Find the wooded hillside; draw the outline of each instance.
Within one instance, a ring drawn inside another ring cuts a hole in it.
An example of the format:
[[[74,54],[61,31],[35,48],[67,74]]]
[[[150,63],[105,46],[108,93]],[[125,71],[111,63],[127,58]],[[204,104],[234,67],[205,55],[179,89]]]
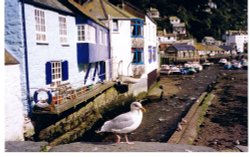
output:
[[[211,8],[208,4],[209,0],[124,0],[136,6],[144,11],[148,10],[150,7],[154,7],[158,9],[162,18],[161,20],[157,20],[158,26],[162,28],[166,28],[170,33],[171,29],[168,18],[170,16],[176,16],[180,18],[186,24],[189,35],[194,37],[199,41],[205,36],[212,36],[217,39],[221,39],[226,30],[240,30],[247,30],[247,0],[212,0],[216,6],[216,8]],[[116,4],[121,3],[123,0],[110,0],[111,3]]]

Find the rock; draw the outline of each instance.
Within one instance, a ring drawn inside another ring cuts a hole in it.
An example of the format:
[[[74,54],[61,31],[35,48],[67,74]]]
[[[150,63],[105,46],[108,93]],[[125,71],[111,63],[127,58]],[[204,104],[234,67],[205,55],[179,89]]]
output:
[[[236,140],[235,143],[236,145],[240,145],[240,141],[238,140]]]
[[[168,120],[163,118],[161,116],[158,120],[161,122]]]
[[[180,123],[178,123],[177,130],[177,131],[181,131],[182,129],[182,127]]]
[[[47,142],[41,142],[25,141],[6,141],[5,144],[5,151],[8,152],[36,152],[47,151],[46,148],[48,144]]]
[[[242,152],[248,152],[248,147],[247,146],[237,145],[236,148],[240,150]]]
[[[161,100],[163,96],[163,89],[157,88],[159,87],[154,87],[154,88],[150,90],[147,96],[147,99],[152,100],[150,101],[157,100]]]
[[[182,125],[187,124],[187,120],[186,120],[183,118],[182,117],[181,123]]]
[[[196,100],[196,98],[195,97],[191,97],[188,99],[192,100]]]

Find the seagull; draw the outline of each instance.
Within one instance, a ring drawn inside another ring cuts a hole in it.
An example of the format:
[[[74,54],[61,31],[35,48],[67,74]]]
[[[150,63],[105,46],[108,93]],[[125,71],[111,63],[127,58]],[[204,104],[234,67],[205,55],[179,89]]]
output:
[[[103,126],[101,127],[100,131],[97,131],[97,133],[104,132],[114,132],[117,138],[116,144],[120,143],[121,137],[117,134],[121,133],[125,134],[126,143],[129,144],[134,144],[134,143],[129,141],[127,135],[127,133],[129,133],[133,131],[138,128],[141,123],[143,115],[142,111],[145,112],[146,110],[147,109],[143,108],[141,103],[139,102],[132,102],[130,106],[130,111],[126,113],[124,113],[118,116],[111,120],[105,122]]]

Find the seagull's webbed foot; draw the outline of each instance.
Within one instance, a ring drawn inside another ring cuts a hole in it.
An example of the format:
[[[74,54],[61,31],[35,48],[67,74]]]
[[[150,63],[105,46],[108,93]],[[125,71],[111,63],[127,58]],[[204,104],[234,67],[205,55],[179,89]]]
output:
[[[130,142],[128,139],[127,134],[125,134],[126,143],[129,144],[134,144],[134,142]]]

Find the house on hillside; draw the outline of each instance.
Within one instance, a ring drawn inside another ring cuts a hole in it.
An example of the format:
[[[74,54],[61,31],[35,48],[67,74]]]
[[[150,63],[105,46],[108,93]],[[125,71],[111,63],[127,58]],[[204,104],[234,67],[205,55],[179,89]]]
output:
[[[174,16],[170,16],[169,18],[170,22],[172,25],[173,31],[172,33],[176,35],[178,39],[182,39],[186,37],[187,35],[185,23],[182,23],[180,19],[178,17]]]
[[[106,61],[110,58],[109,49],[109,30],[103,23],[85,13],[67,1],[53,0],[30,0],[16,1],[5,0],[5,46],[14,57],[19,61],[21,68],[21,81],[22,101],[24,108],[24,112],[31,114],[36,107],[43,108],[50,111],[54,110],[58,106],[62,106],[61,104],[72,102],[78,93],[77,91],[87,90],[94,85],[98,84],[106,80],[108,76]],[[73,106],[66,105],[68,108]]]
[[[248,35],[246,31],[234,31],[230,30],[232,31],[227,31],[225,35],[224,36],[225,40],[225,44],[229,46],[233,46],[236,50],[236,51],[240,53],[247,52],[248,39]]]
[[[194,45],[200,57],[200,59],[204,60],[208,58],[220,57],[224,55],[228,55],[227,51],[223,51],[225,50],[221,47],[223,46],[209,45],[208,45],[201,43],[197,43]]]
[[[184,63],[190,61],[199,61],[200,58],[199,55],[194,46],[185,44],[173,44],[165,49],[164,54],[161,54],[161,64],[173,64]]]
[[[170,16],[169,18],[170,22],[172,25],[179,24],[181,22],[180,18],[179,18],[176,16]]]
[[[159,19],[160,18],[160,14],[158,10],[158,9],[150,7],[148,11],[148,15],[152,18],[155,19]]]
[[[216,41],[213,37],[209,36],[205,36],[202,40],[202,43],[208,45],[215,45]]]
[[[177,42],[177,38],[176,34],[161,34],[163,35],[158,35],[158,40],[159,44],[172,44],[176,42]]]

